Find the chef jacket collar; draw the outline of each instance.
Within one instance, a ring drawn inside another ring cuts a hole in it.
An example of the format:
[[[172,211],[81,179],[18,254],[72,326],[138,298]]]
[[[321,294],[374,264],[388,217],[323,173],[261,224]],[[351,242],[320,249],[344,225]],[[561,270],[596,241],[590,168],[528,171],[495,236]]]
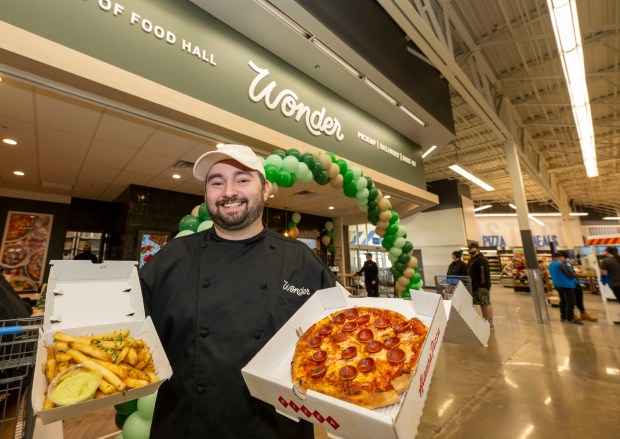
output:
[[[216,242],[222,242],[242,245],[249,244],[253,243],[261,239],[263,239],[266,234],[266,227],[263,222],[263,229],[256,235],[252,237],[246,239],[238,240],[234,240],[226,239],[217,235],[215,227],[210,228],[205,235],[204,239],[209,241]]]

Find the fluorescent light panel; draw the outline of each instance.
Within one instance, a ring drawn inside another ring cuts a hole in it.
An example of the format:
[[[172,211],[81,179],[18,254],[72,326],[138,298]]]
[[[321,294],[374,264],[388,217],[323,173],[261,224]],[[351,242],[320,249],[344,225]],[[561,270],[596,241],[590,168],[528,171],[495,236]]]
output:
[[[546,226],[544,225],[546,224],[536,218],[531,214],[530,213],[529,218],[532,220],[542,226]]]
[[[620,217],[603,217],[603,220],[620,220]]]
[[[359,79],[363,76],[360,72],[333,51],[322,42],[318,39],[316,37],[312,37],[310,40],[314,45],[331,58],[336,62],[343,68],[351,74]]]
[[[449,168],[455,172],[466,178],[471,181],[488,191],[493,191],[494,188],[473,175],[466,171],[458,165],[451,165]]]
[[[406,114],[413,119],[419,124],[424,127],[426,127],[426,123],[423,121],[416,115],[402,104],[399,104],[398,107]]]
[[[476,214],[473,216],[478,217],[515,217],[518,215],[515,213],[493,213],[491,214]]]
[[[509,206],[515,210],[518,208],[512,203],[509,203]]]
[[[427,156],[433,151],[435,150],[437,146],[436,145],[432,145],[424,154],[423,152],[422,159],[423,159]]]
[[[492,205],[488,204],[489,205],[485,205],[475,208],[474,207],[474,212],[476,212],[487,209],[492,207]]]

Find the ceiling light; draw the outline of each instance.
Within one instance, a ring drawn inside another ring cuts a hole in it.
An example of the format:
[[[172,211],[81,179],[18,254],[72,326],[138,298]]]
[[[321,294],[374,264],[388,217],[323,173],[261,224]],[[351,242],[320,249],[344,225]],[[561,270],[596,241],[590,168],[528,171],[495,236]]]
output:
[[[544,225],[546,224],[536,218],[531,214],[529,216],[530,220],[531,219],[535,222],[542,226],[546,226]]]
[[[392,197],[390,195],[384,195],[384,197],[382,198],[389,199]]]
[[[434,150],[435,150],[437,146],[436,145],[432,145],[424,154],[423,152],[422,159],[423,159],[428,155]]]
[[[402,104],[398,104],[398,107],[406,114],[411,118],[413,119],[419,124],[424,127],[426,127],[426,123],[423,121],[416,115]]]
[[[14,171],[13,174],[19,176],[24,176],[25,174],[24,172],[20,171]]]
[[[582,42],[575,0],[547,0],[554,32],[571,101],[571,105],[582,152],[587,177],[595,177],[599,175],[597,165],[593,127],[585,73]]]
[[[492,207],[492,205],[488,204],[489,205],[485,205],[475,208],[474,207],[474,212],[475,212],[487,209]]]
[[[586,212],[572,212],[568,214],[570,215],[568,216],[575,216],[573,217],[580,216],[587,216],[590,214]]]
[[[389,102],[393,105],[398,105],[398,102],[390,95],[376,84],[369,79],[365,77],[364,76],[363,81],[365,83],[376,92],[386,99]]]
[[[547,217],[560,217],[561,215],[562,214],[558,212],[556,213],[530,213],[530,216]]]
[[[17,141],[14,140],[9,138],[4,138],[3,141],[3,143],[10,145],[17,145]]]
[[[179,179],[182,177],[178,174],[173,174],[172,177],[174,179]]]
[[[507,204],[512,208],[516,210],[518,208],[512,203]]]
[[[329,206],[328,209],[330,210],[334,210],[334,206]]]
[[[606,220],[620,220],[620,217],[604,217],[601,219]]]
[[[274,198],[275,196],[273,194],[268,197],[270,198]]]
[[[324,53],[346,70],[351,74],[359,79],[364,76],[358,71],[350,64],[338,55],[318,39],[315,37],[311,37],[310,42],[312,43]]]
[[[450,169],[466,178],[488,191],[493,191],[494,188],[473,175],[466,171],[458,165],[452,165],[448,167],[451,168]]]
[[[495,213],[493,214],[476,214],[473,216],[478,217],[515,217],[518,215],[515,213]]]

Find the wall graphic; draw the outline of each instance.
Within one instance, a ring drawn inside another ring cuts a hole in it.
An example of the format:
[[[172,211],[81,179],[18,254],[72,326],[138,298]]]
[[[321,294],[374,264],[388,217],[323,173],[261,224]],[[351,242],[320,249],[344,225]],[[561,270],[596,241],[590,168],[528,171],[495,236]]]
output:
[[[1,258],[0,265],[4,268],[6,277],[16,291],[37,290],[42,281],[53,219],[53,215],[10,211],[8,213],[0,251]]]

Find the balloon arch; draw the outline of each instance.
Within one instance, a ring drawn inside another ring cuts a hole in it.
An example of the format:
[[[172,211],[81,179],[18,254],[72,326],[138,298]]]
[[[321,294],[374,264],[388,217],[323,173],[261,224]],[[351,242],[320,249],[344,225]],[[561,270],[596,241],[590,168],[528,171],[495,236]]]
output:
[[[276,194],[279,187],[291,187],[296,183],[308,183],[314,181],[320,185],[328,184],[335,189],[342,189],[345,196],[354,199],[358,208],[367,213],[367,219],[375,227],[375,233],[383,238],[382,245],[388,252],[388,256],[393,265],[391,271],[395,280],[395,290],[401,295],[410,289],[419,290],[424,286],[418,270],[418,260],[412,255],[413,245],[407,238],[406,228],[401,225],[398,213],[393,209],[389,199],[384,198],[380,190],[376,188],[372,179],[364,175],[358,166],[349,166],[346,160],[337,158],[332,152],[301,153],[298,149],[291,149],[285,152],[281,150],[275,150],[266,159],[262,159],[267,179],[271,184],[270,195]],[[179,223],[179,232],[175,237],[184,236],[210,228],[213,224],[204,203],[194,208],[191,215],[184,216]]]

